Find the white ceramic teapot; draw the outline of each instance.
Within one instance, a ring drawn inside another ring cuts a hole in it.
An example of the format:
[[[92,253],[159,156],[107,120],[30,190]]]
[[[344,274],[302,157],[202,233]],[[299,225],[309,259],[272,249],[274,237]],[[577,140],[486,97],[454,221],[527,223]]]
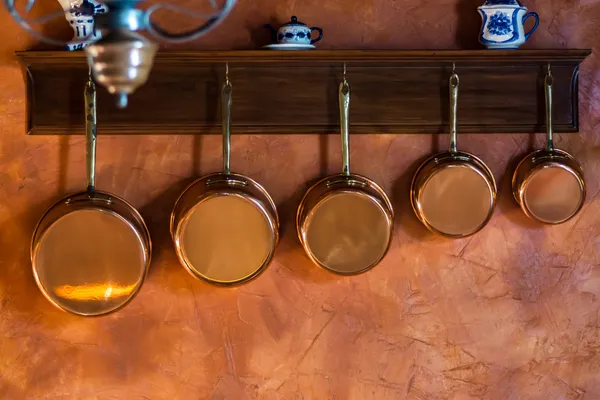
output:
[[[94,0],[58,0],[65,12],[66,18],[74,32],[74,40],[67,45],[67,50],[78,50],[97,40],[101,37],[101,33],[95,29],[94,20],[95,15],[107,12],[107,6]]]
[[[537,28],[539,24],[539,17],[537,13],[533,12],[527,12],[527,8],[523,6],[519,0],[486,0],[484,4],[477,9],[482,17],[482,26],[479,41],[489,49],[515,49],[521,46]],[[535,18],[535,23],[533,27],[529,32],[525,33],[524,28],[525,21],[531,17]]]
[[[292,16],[291,21],[283,25],[277,30],[268,24],[264,26],[272,31],[273,41],[279,44],[310,45],[311,45],[321,40],[323,36],[323,30],[318,27],[309,28],[306,24],[299,22],[296,16]],[[317,31],[319,34],[318,38],[312,39],[312,31]]]

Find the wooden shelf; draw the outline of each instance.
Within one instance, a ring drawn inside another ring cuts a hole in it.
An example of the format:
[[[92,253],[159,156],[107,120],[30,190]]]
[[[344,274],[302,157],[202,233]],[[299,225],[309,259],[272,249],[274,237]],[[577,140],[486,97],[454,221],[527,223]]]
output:
[[[454,61],[460,78],[458,119],[459,133],[531,133],[545,131],[543,79],[549,62],[555,79],[554,100],[555,132],[578,132],[578,73],[580,63],[590,54],[589,50],[447,51],[258,51],[183,52],[159,53],[148,83],[131,96],[128,108],[121,111],[114,106],[114,99],[100,87],[98,98],[98,129],[100,134],[220,134],[220,87],[224,78],[224,63],[228,61],[233,88],[232,133],[276,133],[281,134],[338,132],[339,117],[337,92],[342,73],[342,65],[346,61],[352,96],[350,117],[352,133],[442,133],[447,131],[448,111],[448,78]],[[17,52],[26,70],[28,110],[28,130],[30,134],[83,134],[83,86],[87,77],[86,59],[82,52]]]

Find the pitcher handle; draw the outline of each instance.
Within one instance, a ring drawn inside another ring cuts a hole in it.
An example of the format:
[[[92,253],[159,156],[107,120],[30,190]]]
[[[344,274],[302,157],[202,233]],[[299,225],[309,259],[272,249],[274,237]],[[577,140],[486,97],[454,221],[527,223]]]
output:
[[[315,39],[311,39],[311,44],[313,44],[319,41],[323,38],[323,31],[321,28],[317,27],[312,27],[311,29],[310,27],[311,35],[313,31],[317,31],[319,34],[319,36]]]
[[[540,21],[539,16],[536,12],[528,12],[530,13],[525,14],[523,18],[522,23],[525,24],[526,20],[531,17],[535,17],[535,23],[531,30],[525,34],[525,39],[528,40],[532,33],[538,28],[539,24]]]

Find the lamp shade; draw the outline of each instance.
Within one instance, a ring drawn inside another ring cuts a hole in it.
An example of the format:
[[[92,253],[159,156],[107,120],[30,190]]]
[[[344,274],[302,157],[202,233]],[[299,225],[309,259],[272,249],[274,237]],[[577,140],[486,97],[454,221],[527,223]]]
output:
[[[159,46],[135,32],[123,29],[116,29],[103,38],[85,48],[89,64],[92,70],[95,80],[103,86],[112,94],[117,97],[117,106],[123,108],[127,106],[128,96],[147,81]]]

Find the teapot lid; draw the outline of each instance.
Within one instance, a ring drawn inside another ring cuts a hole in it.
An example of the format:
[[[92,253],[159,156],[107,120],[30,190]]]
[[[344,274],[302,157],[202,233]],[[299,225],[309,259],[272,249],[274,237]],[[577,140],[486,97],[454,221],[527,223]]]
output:
[[[291,21],[286,23],[282,26],[307,26],[306,24],[299,21],[298,20],[296,16],[292,16],[291,19]]]
[[[521,0],[486,0],[484,4],[484,6],[493,6],[497,5],[512,6],[523,7],[523,6],[520,1]]]

